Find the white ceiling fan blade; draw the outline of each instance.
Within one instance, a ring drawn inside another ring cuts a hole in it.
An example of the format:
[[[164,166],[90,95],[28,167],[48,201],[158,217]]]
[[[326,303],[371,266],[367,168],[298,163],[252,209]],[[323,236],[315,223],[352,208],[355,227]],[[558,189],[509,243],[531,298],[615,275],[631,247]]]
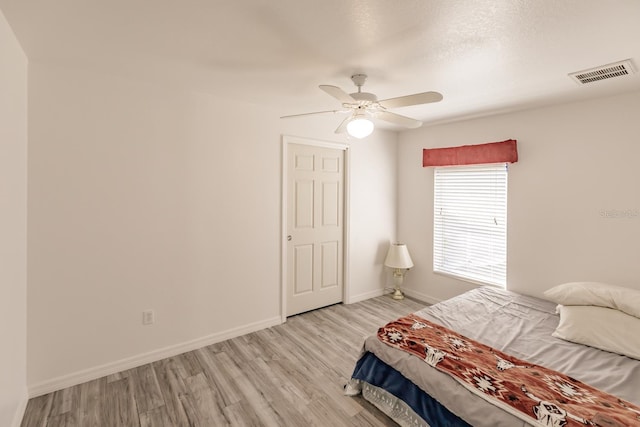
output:
[[[345,110],[328,110],[326,111],[313,112],[290,115],[282,116],[279,118],[292,118],[305,116],[316,115],[332,113],[340,113],[349,112]]]
[[[343,103],[353,103],[357,101],[347,93],[340,88],[335,86],[327,85],[321,85],[318,87],[333,97],[337,99]]]
[[[346,132],[347,126],[352,117],[350,115],[349,117],[345,118],[338,127],[335,131],[336,134],[342,133]]]
[[[385,100],[379,101],[379,104],[385,108],[389,109],[422,104],[437,102],[441,101],[443,97],[441,93],[431,91],[427,92],[404,96],[389,99]]]
[[[423,125],[421,121],[404,116],[394,113],[386,111],[380,111],[375,114],[375,117],[382,120],[409,128],[417,128]]]

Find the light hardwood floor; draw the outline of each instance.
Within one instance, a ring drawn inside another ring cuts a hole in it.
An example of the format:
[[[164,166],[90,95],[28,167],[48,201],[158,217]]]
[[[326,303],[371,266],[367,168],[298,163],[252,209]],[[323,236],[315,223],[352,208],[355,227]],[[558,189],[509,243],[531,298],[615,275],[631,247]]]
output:
[[[197,426],[396,426],[391,420],[360,397],[343,396],[343,386],[350,376],[364,338],[389,321],[422,308],[425,304],[408,299],[397,302],[386,295],[350,305],[335,305],[289,318],[286,323],[250,334],[31,399],[28,403],[22,425],[26,427],[80,426],[84,427],[127,426],[154,427]]]

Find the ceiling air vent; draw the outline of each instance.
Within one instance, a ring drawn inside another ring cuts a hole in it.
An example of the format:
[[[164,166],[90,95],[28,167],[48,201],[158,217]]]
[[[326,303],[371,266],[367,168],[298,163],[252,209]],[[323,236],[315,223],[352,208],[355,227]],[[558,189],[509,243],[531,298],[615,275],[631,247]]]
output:
[[[631,59],[626,60],[593,68],[572,73],[568,75],[579,84],[585,84],[607,79],[615,78],[633,74],[635,71]]]

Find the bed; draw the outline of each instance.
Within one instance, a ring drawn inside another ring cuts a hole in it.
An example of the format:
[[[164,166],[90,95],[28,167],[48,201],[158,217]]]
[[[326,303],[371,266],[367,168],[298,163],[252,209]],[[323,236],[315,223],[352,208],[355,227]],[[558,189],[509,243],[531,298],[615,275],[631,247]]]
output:
[[[490,287],[480,287],[459,296],[420,310],[413,315],[457,332],[462,335],[519,359],[551,369],[635,405],[640,406],[640,361],[624,356],[551,337],[559,322],[555,303],[540,299]],[[507,408],[502,408],[471,391],[455,378],[432,367],[421,358],[383,342],[376,334],[366,339],[351,379],[345,388],[346,395],[360,394],[402,426],[506,426],[510,427],[536,425],[563,426],[563,421],[554,420],[549,414],[544,423],[520,416]],[[605,418],[601,425],[610,425]],[[639,412],[636,425],[640,425]]]

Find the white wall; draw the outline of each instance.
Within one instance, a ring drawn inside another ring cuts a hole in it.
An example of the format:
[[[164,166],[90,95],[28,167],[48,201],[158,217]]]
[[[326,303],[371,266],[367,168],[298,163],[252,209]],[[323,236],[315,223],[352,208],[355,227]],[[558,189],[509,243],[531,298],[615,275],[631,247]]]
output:
[[[389,282],[389,272],[383,265],[390,241],[396,241],[397,207],[397,153],[396,134],[389,134],[387,140],[380,138],[381,130],[373,134],[379,138],[369,137],[365,140],[352,142],[352,157],[358,160],[353,162],[351,171],[353,184],[351,194],[351,266],[351,293],[353,302],[381,295],[384,287]]]
[[[435,126],[404,133],[399,137],[399,237],[407,243],[416,266],[407,276],[405,284],[415,294],[431,300],[442,300],[472,288],[471,284],[434,274],[432,268],[433,170],[421,166],[422,148],[453,146],[498,141],[513,138],[518,140],[519,162],[510,166],[508,198],[508,260],[507,287],[515,291],[540,297],[548,287],[568,281],[585,280],[602,281],[640,289],[640,193],[638,186],[640,179],[640,123],[637,114],[640,109],[640,92],[626,95]]]
[[[331,132],[338,124],[324,120],[283,123],[272,110],[223,100],[207,94],[186,92],[102,74],[31,63],[29,74],[29,281],[28,382],[33,393],[38,394],[156,356],[184,344],[220,339],[280,322],[281,134],[339,141]],[[381,290],[384,282],[370,268],[382,262],[376,246],[396,228],[393,211],[396,135],[382,132],[375,137],[352,144],[351,210],[352,294],[362,295]],[[141,324],[142,310],[155,309],[156,323],[148,327]],[[370,207],[381,214],[373,219]]]
[[[27,59],[1,11],[0,12],[0,277],[0,339],[2,346],[0,353],[0,425],[5,426],[17,425],[23,412],[27,397],[26,378],[26,347],[27,333],[26,329],[27,315],[26,307],[27,271],[26,263],[27,167]]]

